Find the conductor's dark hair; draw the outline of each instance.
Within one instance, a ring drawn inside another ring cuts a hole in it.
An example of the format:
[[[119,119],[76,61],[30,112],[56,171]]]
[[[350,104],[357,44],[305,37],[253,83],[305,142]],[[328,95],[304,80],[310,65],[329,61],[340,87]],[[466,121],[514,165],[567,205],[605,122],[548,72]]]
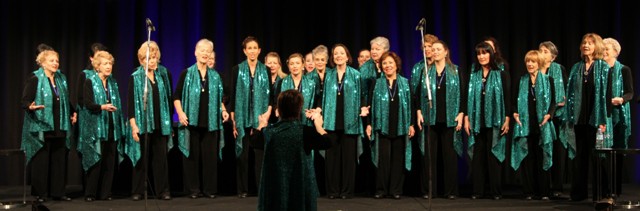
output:
[[[42,43],[43,44],[39,44],[37,47],[38,53],[42,52],[46,50],[55,50],[52,47],[46,44]]]
[[[88,56],[91,57],[92,57],[99,51],[106,51],[108,50],[107,47],[100,43],[93,43],[91,46],[89,53],[88,51]]]
[[[279,114],[281,120],[296,120],[300,119],[300,116],[302,111],[303,101],[303,97],[301,93],[294,89],[282,92],[278,95],[277,106]]]

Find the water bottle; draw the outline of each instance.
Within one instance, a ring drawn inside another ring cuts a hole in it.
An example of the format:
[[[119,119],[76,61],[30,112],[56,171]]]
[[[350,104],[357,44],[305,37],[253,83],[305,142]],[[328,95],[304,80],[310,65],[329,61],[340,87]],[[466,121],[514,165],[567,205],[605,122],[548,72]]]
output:
[[[596,136],[595,148],[598,149],[602,149],[604,144],[604,133],[603,133],[601,128],[598,128],[598,130]]]

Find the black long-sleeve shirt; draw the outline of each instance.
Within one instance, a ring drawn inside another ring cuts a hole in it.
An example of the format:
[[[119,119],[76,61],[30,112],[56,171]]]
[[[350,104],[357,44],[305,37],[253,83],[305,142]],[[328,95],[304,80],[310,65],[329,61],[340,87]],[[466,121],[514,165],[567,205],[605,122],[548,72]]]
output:
[[[511,80],[508,72],[506,71],[500,71],[500,76],[502,81],[503,98],[504,104],[503,104],[505,112],[505,116],[510,116],[512,113],[511,108],[512,110],[511,103],[511,84]],[[485,98],[484,94],[481,95],[480,104],[481,106],[480,111],[476,111],[476,112],[480,112],[480,117],[484,117],[485,113],[484,112]],[[486,87],[486,82],[490,81],[486,79],[483,83],[482,87]],[[498,71],[500,70],[490,70],[493,71]],[[483,128],[485,124],[483,123]]]
[[[576,81],[576,83],[580,83],[582,85],[581,102],[580,115],[577,124],[582,125],[587,125],[593,112],[595,105],[595,98],[598,96],[595,96],[595,83],[593,75],[594,75],[593,71],[594,65],[590,66],[588,75],[584,75],[582,81]],[[611,101],[612,96],[611,87],[611,79],[610,75],[611,71],[609,71],[609,75],[608,79],[606,83],[607,89],[606,93],[605,102],[606,116],[610,116],[612,112],[613,107]],[[582,69],[580,75],[586,70]]]
[[[201,89],[200,96],[198,118],[198,123],[197,127],[204,128],[208,128],[209,116],[208,106],[209,104],[209,87],[208,83],[211,83],[208,79],[208,73],[205,72],[205,76],[198,81],[201,85]],[[184,69],[181,73],[177,86],[173,94],[173,98],[172,102],[177,100],[181,101],[184,87],[184,81],[188,71],[188,69]],[[185,102],[180,102],[183,103]],[[183,108],[184,110],[184,105]]]
[[[332,133],[328,133],[321,136],[313,127],[309,127],[305,126],[303,129],[303,147],[306,154],[310,155],[312,150],[317,149],[317,150],[328,149],[335,145],[337,141],[337,136]],[[254,130],[253,138],[260,140],[264,140],[264,136],[263,132],[259,130]]]
[[[446,92],[447,84],[446,86],[447,76],[452,73],[446,71],[446,68],[442,73],[441,77],[436,75],[435,81],[429,81],[436,84],[435,104],[436,118],[436,123],[446,123],[446,109],[449,105],[446,104],[447,95]],[[460,96],[460,100],[459,109],[458,113],[467,113],[467,106],[468,84],[464,75],[458,72]],[[426,92],[426,89],[418,88],[414,94],[413,105],[414,111],[421,109],[421,102],[419,98],[422,96],[422,92]],[[417,87],[424,87],[421,82]]]
[[[84,99],[83,105],[84,105],[86,109],[93,113],[98,113],[102,112],[101,107],[103,105],[95,103],[95,95],[92,88],[93,84],[91,80],[85,80],[83,90],[83,101]],[[113,140],[114,136],[114,130],[113,113],[111,112],[107,112],[108,114],[108,129],[109,127],[108,134],[108,140]],[[105,88],[105,92],[107,95],[107,100],[108,98],[107,104],[112,103],[108,100],[110,100],[108,88],[109,90],[108,83],[107,82],[107,87]],[[118,109],[122,109],[120,108],[115,108]]]
[[[629,67],[625,65],[624,64],[621,70],[621,71],[623,82],[623,93],[624,93],[621,97],[623,98],[624,102],[627,102],[632,100],[634,95],[633,80],[632,73]],[[612,72],[611,70],[610,73]]]
[[[156,129],[158,129],[160,125],[160,112],[159,91],[157,83],[158,80],[163,80],[159,77],[157,77],[157,72],[154,76],[154,84],[149,79],[145,77],[149,81],[148,84],[152,90],[153,102],[147,102],[149,103],[153,103],[154,111],[153,116],[154,114],[154,124]],[[134,76],[130,76],[128,84],[128,111],[127,115],[130,119],[135,118],[134,85]],[[166,93],[168,102],[169,112],[170,118],[173,113],[173,105],[171,99],[171,93]],[[167,75],[169,83],[164,86],[171,86],[172,84],[171,80],[172,80],[171,74],[168,70]],[[136,123],[144,120],[136,119]]]
[[[52,100],[53,124],[53,131],[44,132],[44,136],[48,138],[65,137],[66,135],[66,131],[60,131],[60,112],[61,107],[60,102],[60,98],[55,94],[53,85],[50,83],[48,83],[52,92]],[[26,112],[34,112],[30,110],[29,111],[29,107],[35,100],[39,78],[35,75],[32,75],[26,82],[23,93],[21,101],[22,107]],[[70,110],[69,113],[72,116],[75,110],[68,98]]]
[[[392,137],[396,137],[399,131],[397,130],[399,122],[399,116],[397,113],[393,113],[393,111],[399,111],[400,105],[400,101],[398,93],[400,91],[397,84],[397,80],[389,81],[388,79],[384,81],[388,82],[387,83],[386,87],[389,87],[389,84],[392,84],[392,88],[388,91],[390,94],[389,108],[388,109],[390,113],[388,117],[379,117],[382,118],[388,118],[388,136],[394,138]],[[368,106],[372,105],[375,88],[378,80],[374,80],[369,88],[369,94],[370,98],[366,105]],[[406,112],[410,112],[410,124],[414,124],[416,117],[416,112],[413,112],[414,109],[410,109],[412,110]],[[373,120],[370,116],[374,111],[370,109],[370,114],[365,118],[365,122],[369,125],[371,125]],[[415,98],[411,97],[410,101],[410,105],[415,105]]]

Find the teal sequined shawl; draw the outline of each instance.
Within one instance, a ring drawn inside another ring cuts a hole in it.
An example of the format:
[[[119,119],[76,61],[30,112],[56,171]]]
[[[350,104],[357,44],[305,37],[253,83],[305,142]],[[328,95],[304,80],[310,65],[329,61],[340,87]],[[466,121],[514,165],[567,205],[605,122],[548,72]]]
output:
[[[405,167],[407,170],[411,170],[411,157],[412,153],[411,143],[409,142],[408,133],[411,122],[411,96],[408,79],[398,75],[396,80],[397,86],[396,93],[397,91],[399,102],[399,111],[389,111],[389,106],[391,99],[388,88],[388,79],[385,77],[378,78],[376,81],[373,93],[371,107],[372,129],[375,136],[371,140],[375,142],[372,146],[372,161],[376,167],[378,164],[378,143],[379,139],[378,134],[389,135],[405,136],[406,147],[405,152]],[[390,115],[398,115],[397,134],[389,134],[389,124],[388,120]]]
[[[522,161],[528,154],[528,141],[537,141],[543,150],[543,158],[542,167],[546,172],[552,165],[552,161],[553,141],[556,137],[555,128],[551,119],[540,128],[540,140],[527,140],[530,133],[530,127],[529,122],[530,118],[536,118],[537,122],[542,122],[550,107],[551,98],[550,87],[549,76],[539,73],[536,78],[535,89],[536,117],[531,117],[529,113],[529,108],[530,80],[530,75],[527,74],[521,78],[519,85],[517,104],[517,112],[519,115],[519,119],[522,125],[516,123],[513,134],[514,140],[512,144],[511,166],[515,171],[519,168]]]
[[[199,107],[200,103],[200,97],[202,89],[200,73],[196,64],[194,64],[188,68],[184,81],[182,92],[181,105],[189,121],[189,126],[198,126],[199,114],[201,110]],[[209,103],[206,110],[209,117],[208,127],[208,131],[213,131],[222,130],[222,106],[223,88],[219,74],[213,68],[207,68],[206,73],[207,87],[209,99]],[[187,126],[180,124],[178,127],[178,138],[179,148],[185,157],[190,157],[190,134]],[[221,151],[224,146],[224,141],[223,132],[220,132],[219,141],[219,157],[222,158],[222,154]]]
[[[50,81],[45,74],[44,69],[40,68],[32,73],[38,78],[37,88],[34,101],[36,105],[44,105],[44,109],[32,111],[26,111],[25,114],[23,124],[21,150],[25,151],[26,160],[27,164],[31,159],[44,145],[44,132],[50,131],[54,131],[53,102],[54,92],[51,88]],[[71,126],[70,117],[71,117],[66,77],[59,70],[54,73],[54,82],[58,90],[60,101],[60,122],[59,126],[61,131],[67,131],[66,143],[66,147],[70,148],[70,137],[72,134],[70,131]]]
[[[583,72],[585,68],[585,61],[583,60],[573,65],[569,77],[566,89],[567,101],[565,107],[565,121],[562,126],[560,132],[560,140],[563,141],[563,144],[568,145],[568,155],[571,160],[575,157],[576,149],[576,144],[574,126],[579,119],[582,100],[581,101],[583,82]],[[607,123],[606,104],[608,99],[606,99],[606,90],[609,67],[607,63],[603,60],[599,59],[592,62],[593,70],[592,74],[595,88],[594,93],[594,107],[589,118],[589,125],[596,127],[600,125],[604,125]],[[612,146],[612,142],[609,138],[605,138],[604,146],[608,148]]]
[[[461,96],[460,91],[460,83],[457,66],[446,65],[443,73],[446,80],[446,101],[440,103],[446,103],[446,111],[436,111],[437,100],[436,95],[437,88],[436,71],[435,65],[432,65],[428,72],[429,80],[433,83],[430,83],[430,87],[432,99],[432,108],[427,107],[429,116],[424,120],[430,125],[436,125],[436,112],[446,112],[446,123],[447,127],[456,127],[458,123],[454,120],[458,116],[460,109],[460,100]],[[461,135],[461,131],[454,131],[452,143],[458,156],[462,156],[463,146]],[[424,139],[421,140],[421,145],[424,145]],[[421,91],[427,92],[426,88]]]
[[[361,85],[361,93],[363,94],[364,98],[365,101],[368,102],[370,96],[368,96],[370,88],[369,87],[370,83],[367,82],[376,80],[378,76],[377,67],[375,61],[372,59],[370,59],[367,61],[359,68],[360,78],[362,80]]]
[[[336,101],[338,90],[338,83],[337,70],[335,69],[328,70],[325,76],[325,80],[323,102],[323,112],[324,128],[330,131],[334,131],[335,127],[336,115],[344,115],[344,126],[345,134],[354,134],[361,135],[363,134],[362,127],[362,123],[359,115],[361,106],[361,86],[360,73],[356,70],[348,66],[347,67],[342,78],[344,98],[344,114],[336,114]]]
[[[468,153],[471,159],[473,159],[473,152],[475,141],[475,137],[480,131],[481,127],[493,128],[492,148],[491,150],[494,155],[501,163],[505,158],[506,143],[505,136],[499,135],[506,116],[504,105],[504,93],[501,76],[501,70],[490,70],[486,83],[484,101],[481,103],[482,88],[482,70],[475,71],[472,69],[469,83],[468,106],[468,116],[471,126],[471,134],[468,139]],[[480,111],[482,105],[480,104],[484,102],[484,112]],[[479,116],[482,112],[485,116]]]
[[[612,112],[612,126],[620,124],[624,127],[624,135],[623,140],[613,140],[623,143],[624,148],[628,148],[628,140],[631,133],[630,103],[626,100],[622,105],[618,106],[614,106]],[[622,97],[625,91],[624,88],[624,80],[622,74],[622,69],[623,65],[617,60],[611,70],[612,84],[612,97]],[[607,129],[613,130],[612,127]]]
[[[555,99],[556,103],[565,102],[566,95],[565,92],[564,80],[561,65],[555,62],[552,62],[547,72],[547,75],[552,78],[553,78],[554,82],[554,87]],[[556,117],[561,118],[559,119],[564,120],[565,115],[565,111],[564,106],[559,106],[561,107],[556,107],[555,116]]]
[[[238,65],[238,76],[236,85],[235,108],[235,119],[238,135],[236,138],[236,156],[240,155],[242,151],[242,139],[245,135],[244,128],[257,128],[259,123],[258,120],[258,116],[264,113],[268,110],[269,103],[270,83],[269,74],[265,65],[258,61],[255,68],[254,77],[251,78],[250,68],[246,60]],[[249,80],[253,80],[253,84],[254,90],[252,98],[253,102],[250,104],[254,106],[249,109],[249,95],[251,90],[249,90],[251,81]],[[248,116],[250,112],[252,115]]]
[[[95,104],[102,105],[107,104],[107,100],[118,109],[114,112],[110,112],[102,110],[99,112],[92,112],[86,109],[82,109],[83,116],[80,120],[80,140],[78,146],[79,153],[82,153],[82,161],[83,169],[86,171],[100,161],[101,153],[101,141],[108,141],[109,130],[113,130],[114,138],[117,144],[118,160],[120,163],[124,157],[124,146],[122,140],[126,139],[126,128],[122,110],[118,84],[113,76],[107,77],[108,90],[110,98],[108,100],[101,78],[96,74],[87,75],[87,80],[91,80]],[[109,128],[109,113],[112,113],[111,118],[114,128]]]

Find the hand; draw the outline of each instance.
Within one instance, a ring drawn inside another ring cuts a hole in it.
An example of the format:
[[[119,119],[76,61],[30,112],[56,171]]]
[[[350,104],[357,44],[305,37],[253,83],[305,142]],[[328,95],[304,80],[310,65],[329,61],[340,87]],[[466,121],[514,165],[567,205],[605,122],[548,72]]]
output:
[[[424,122],[424,121],[421,110],[417,110],[417,123],[419,130],[422,130],[423,129],[422,126]]]
[[[543,118],[543,120],[540,124],[539,126],[541,127],[546,124],[551,117],[551,116],[550,114],[546,114]]]
[[[502,133],[500,134],[503,135],[504,135],[508,133],[509,131],[509,122],[508,120],[504,122],[501,128]]]
[[[259,114],[259,119],[260,117],[261,116],[267,120],[270,118],[271,113],[268,111],[264,113],[260,115]],[[276,110],[276,115],[278,112],[276,108]],[[278,116],[277,114],[276,117]]]
[[[74,124],[77,122],[77,114],[78,113],[74,112],[71,118],[71,123]]]
[[[140,140],[138,135],[139,133],[139,128],[137,126],[133,126],[131,127],[132,133],[132,134],[134,141],[139,142],[139,140]]]
[[[455,129],[456,131],[460,131],[462,127],[463,119],[464,114],[463,113],[459,113],[455,120],[457,123],[457,125]]]
[[[414,136],[415,132],[414,128],[412,127],[414,126],[410,126],[409,129],[408,134],[409,138],[412,138]]]
[[[319,113],[315,113],[311,118],[313,121],[315,126],[318,127],[322,127],[323,125],[323,116]]]
[[[519,118],[519,114],[517,113],[513,113],[513,116],[515,120],[518,125],[522,126],[521,122]]]
[[[599,125],[599,128],[602,130],[603,134],[606,130],[606,125]]]
[[[259,117],[258,115],[259,124],[257,130],[262,130],[262,128],[266,127],[268,124],[268,118],[266,116],[262,115],[260,115]]]
[[[558,106],[559,107],[565,106],[566,98],[567,97],[563,97],[564,100],[556,105]]]
[[[614,106],[616,106],[620,105],[624,103],[624,99],[620,97],[613,97],[611,101]]]
[[[45,107],[44,105],[35,105],[35,102],[33,102],[29,105],[28,109],[32,111],[42,109],[46,108]]]
[[[361,111],[360,115],[361,117],[365,117],[368,116],[369,112],[369,110],[370,106],[365,106],[367,107],[361,107]]]
[[[237,130],[235,121],[232,120],[233,126],[233,135],[234,139],[237,138],[238,134],[238,130]]]
[[[223,109],[222,114],[223,122],[227,122],[228,121],[230,116],[228,112],[224,110]]]
[[[366,134],[369,140],[371,140],[371,137],[372,129],[371,125],[367,125],[366,130]]]
[[[464,123],[465,133],[466,131],[467,135],[470,135],[470,126],[471,128],[470,122],[468,118],[469,117],[465,117],[465,125]]]
[[[188,126],[188,118],[184,112],[178,112],[179,122],[184,126]]]

